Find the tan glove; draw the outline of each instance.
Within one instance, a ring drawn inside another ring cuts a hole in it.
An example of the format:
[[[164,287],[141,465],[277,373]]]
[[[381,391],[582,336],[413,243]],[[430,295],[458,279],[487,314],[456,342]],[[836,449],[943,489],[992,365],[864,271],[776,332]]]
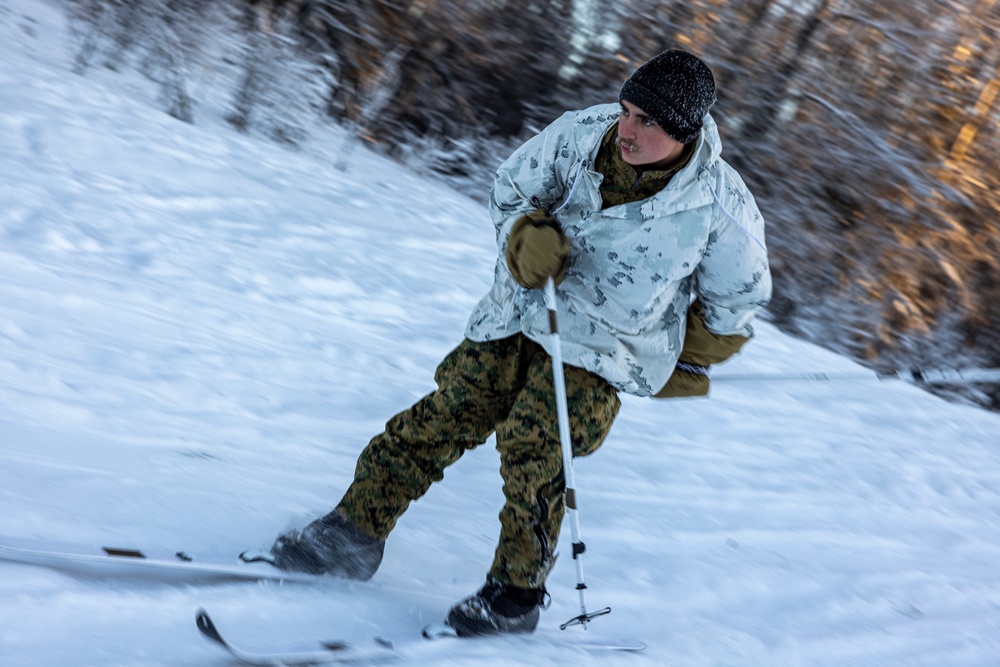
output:
[[[666,384],[654,397],[659,398],[669,398],[707,395],[710,387],[708,371],[710,365],[724,361],[737,353],[750,338],[739,335],[722,335],[713,333],[707,329],[704,319],[704,308],[697,299],[690,307],[687,316],[685,342],[675,370]]]
[[[511,274],[520,285],[531,290],[542,287],[551,275],[558,285],[565,275],[568,264],[570,245],[569,240],[558,230],[556,221],[544,211],[537,210],[518,219],[514,224],[509,235],[506,253],[506,262]]]

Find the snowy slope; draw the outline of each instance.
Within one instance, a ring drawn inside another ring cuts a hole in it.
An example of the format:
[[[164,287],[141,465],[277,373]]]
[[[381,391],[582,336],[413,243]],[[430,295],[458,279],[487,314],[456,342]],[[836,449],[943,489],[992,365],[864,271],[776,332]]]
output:
[[[483,207],[360,149],[346,173],[332,168],[341,137],[322,134],[297,154],[236,134],[207,114],[193,127],[162,114],[142,81],[98,71],[84,79],[68,73],[69,53],[57,2],[0,0],[0,536],[228,554],[269,543],[277,533],[326,511],[340,498],[360,449],[388,418],[432,388],[433,367],[460,338],[466,316],[491,279],[494,235]],[[564,554],[549,581],[553,600],[536,638],[415,645],[397,665],[500,665],[845,666],[983,666],[1000,664],[1000,416],[939,400],[904,383],[717,383],[711,399],[662,402],[625,398],[621,417],[600,453],[577,464],[590,605],[615,610],[592,625],[590,633],[638,637],[650,646],[643,655],[601,656],[566,652],[544,643],[577,610],[572,561]],[[50,570],[0,563],[0,666],[9,667],[223,665],[231,662],[195,632],[194,610],[205,605],[228,635],[254,649],[318,639],[408,638],[478,586],[491,560],[502,499],[496,454],[488,444],[469,454],[403,518],[388,544],[385,564],[371,584],[164,586],[78,579]],[[793,370],[852,371],[854,364],[760,324],[756,342],[716,374]]]

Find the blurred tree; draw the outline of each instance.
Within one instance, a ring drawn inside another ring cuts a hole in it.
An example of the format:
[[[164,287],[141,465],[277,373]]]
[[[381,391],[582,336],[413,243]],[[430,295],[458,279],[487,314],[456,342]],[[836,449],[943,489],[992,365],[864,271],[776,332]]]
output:
[[[222,0],[69,0],[68,9],[72,34],[76,39],[76,53],[74,59],[74,72],[83,75],[96,59],[105,67],[115,71],[132,62],[148,77],[160,85],[160,101],[167,113],[186,122],[192,122],[194,101],[189,91],[193,68],[201,61],[205,43],[213,33],[211,28],[221,23]]]
[[[470,137],[494,136],[507,137],[520,134],[536,108],[549,108],[560,83],[559,74],[569,51],[571,3],[566,1],[510,0],[480,0],[474,3],[436,0],[308,0],[301,3],[301,18],[337,55],[337,85],[331,97],[331,111],[339,120],[351,122],[360,136],[381,144],[391,155],[402,152],[409,137],[431,137],[451,146]],[[470,161],[460,160],[449,168],[468,174]]]
[[[254,131],[286,145],[296,146],[309,134],[307,129],[311,122],[325,115],[330,89],[335,83],[333,76],[336,59],[327,47],[304,30],[299,18],[293,7],[274,0],[258,0],[236,4],[231,8],[239,29],[233,47],[238,72],[231,101],[232,112],[226,118],[234,127],[244,132]]]

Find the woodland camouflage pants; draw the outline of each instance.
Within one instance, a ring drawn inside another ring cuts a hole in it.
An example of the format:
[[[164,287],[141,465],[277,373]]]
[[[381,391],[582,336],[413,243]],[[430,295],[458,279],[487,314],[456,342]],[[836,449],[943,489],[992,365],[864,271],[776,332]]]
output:
[[[481,444],[495,431],[506,501],[500,514],[501,534],[490,574],[505,584],[527,588],[541,588],[554,561],[554,551],[565,509],[563,495],[565,489],[551,359],[539,345],[520,334],[501,340],[485,342],[464,341],[444,359],[434,375],[439,388],[387,422],[386,431],[372,439],[358,459],[354,480],[336,509],[369,535],[385,540],[410,502],[422,496],[465,451]],[[583,456],[595,452],[605,438],[621,405],[615,389],[600,377],[581,368],[564,367],[574,456]]]

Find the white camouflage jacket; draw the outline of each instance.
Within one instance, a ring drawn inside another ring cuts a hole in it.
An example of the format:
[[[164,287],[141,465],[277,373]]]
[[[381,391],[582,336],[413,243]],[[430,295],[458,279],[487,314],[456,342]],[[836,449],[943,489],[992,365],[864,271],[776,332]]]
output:
[[[764,239],[764,222],[755,201],[736,171],[721,159],[721,143],[715,121],[708,115],[690,161],[663,190],[648,199],[601,210],[600,185],[604,177],[592,169],[602,138],[619,116],[619,104],[607,104],[565,114],[522,146],[500,166],[491,192],[490,213],[496,227],[499,250],[493,286],[470,315],[465,335],[475,341],[496,340],[521,332],[552,353],[543,290],[524,290],[512,278],[504,260],[509,229],[520,216],[540,207],[552,211],[571,243],[570,263],[564,279],[557,288],[560,342],[565,363],[591,370],[620,390],[643,397],[654,394],[667,383],[681,352],[689,303],[696,296],[705,306],[707,327],[716,334],[752,336],[751,319],[771,298],[771,280]]]

